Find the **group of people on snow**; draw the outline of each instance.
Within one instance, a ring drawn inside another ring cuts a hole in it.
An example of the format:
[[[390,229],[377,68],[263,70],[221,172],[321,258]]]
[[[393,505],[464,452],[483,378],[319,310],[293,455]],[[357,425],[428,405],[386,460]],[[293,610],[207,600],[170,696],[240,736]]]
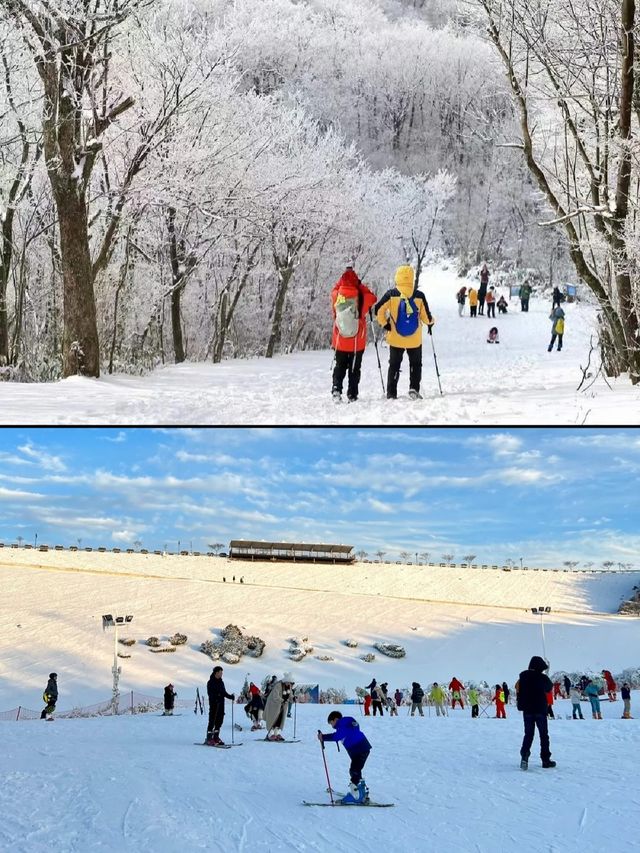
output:
[[[414,400],[421,399],[420,388],[422,376],[422,345],[423,325],[431,335],[435,321],[423,292],[416,287],[414,269],[407,263],[396,269],[393,286],[380,299],[360,279],[350,264],[330,292],[333,318],[332,345],[334,352],[334,364],[332,376],[332,398],[341,403],[345,382],[348,402],[354,402],[358,399],[363,357],[367,342],[367,317],[373,325],[373,316],[384,330],[389,349],[389,359],[385,392],[387,399],[396,399],[402,362],[406,353],[409,365],[409,397]],[[468,298],[471,317],[483,316],[486,304],[487,318],[495,318],[496,306],[500,315],[508,312],[508,303],[503,294],[498,297],[494,286],[489,284],[490,272],[485,262],[480,272],[479,288],[462,286],[457,292],[458,312],[461,317]],[[557,340],[557,350],[562,350],[565,316],[561,303],[565,297],[557,286],[553,292],[551,317],[552,327],[548,351],[552,350]],[[520,287],[521,311],[528,312],[532,287],[527,280]],[[498,326],[492,326],[487,333],[487,343],[500,344]],[[378,358],[382,378],[382,369]]]
[[[397,399],[401,365],[406,352],[409,364],[409,395],[411,399],[421,399],[420,388],[422,376],[422,326],[426,325],[430,335],[434,321],[425,296],[415,285],[415,275],[412,266],[402,265],[395,271],[395,285],[379,299],[357,276],[352,266],[348,267],[333,288],[331,296],[333,317],[332,347],[336,353],[332,381],[332,396],[336,402],[341,402],[345,378],[347,378],[347,398],[351,403],[358,399],[362,360],[367,341],[367,316],[373,322],[372,309],[378,323],[384,330],[389,349],[389,360],[386,389],[386,399]]]

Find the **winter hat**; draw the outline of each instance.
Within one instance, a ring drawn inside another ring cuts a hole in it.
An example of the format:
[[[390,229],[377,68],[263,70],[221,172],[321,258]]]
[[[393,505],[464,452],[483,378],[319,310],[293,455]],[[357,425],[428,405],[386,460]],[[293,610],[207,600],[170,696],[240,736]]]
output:
[[[406,265],[401,265],[396,271],[394,280],[398,288],[404,288],[406,289],[413,288],[415,279],[413,267]]]
[[[283,674],[282,681],[284,683],[289,683],[293,684],[295,681],[293,676],[291,672],[286,672]]]
[[[529,663],[529,669],[536,671],[541,673],[548,669],[548,665],[546,661],[542,658],[538,656],[533,656]]]
[[[54,672],[49,674],[49,678],[56,679],[57,679],[57,673]]]

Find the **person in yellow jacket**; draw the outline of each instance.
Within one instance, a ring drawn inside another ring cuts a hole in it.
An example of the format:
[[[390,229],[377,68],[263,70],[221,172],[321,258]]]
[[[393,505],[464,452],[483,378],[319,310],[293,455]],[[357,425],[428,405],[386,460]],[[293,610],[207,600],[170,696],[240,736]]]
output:
[[[434,682],[429,694],[429,698],[433,704],[435,708],[437,716],[445,716],[444,704],[445,696],[443,689],[439,686],[437,682]]]
[[[470,288],[468,292],[469,303],[470,309],[470,317],[477,317],[478,299],[478,291],[474,288]]]
[[[407,264],[398,268],[395,274],[395,287],[388,290],[375,306],[376,320],[386,331],[386,339],[389,345],[390,353],[387,386],[387,399],[396,399],[399,374],[405,350],[409,358],[410,381],[409,396],[413,399],[421,399],[420,388],[422,369],[422,324],[427,325],[430,334],[434,321],[423,293],[415,287],[414,269]]]

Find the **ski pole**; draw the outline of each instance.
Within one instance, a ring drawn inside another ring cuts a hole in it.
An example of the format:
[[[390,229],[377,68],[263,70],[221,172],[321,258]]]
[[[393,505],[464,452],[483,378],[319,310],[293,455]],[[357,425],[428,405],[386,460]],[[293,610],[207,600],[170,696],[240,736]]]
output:
[[[375,331],[375,328],[373,324],[373,318],[372,311],[373,310],[369,309],[369,316],[371,324],[372,336],[377,357],[377,361],[379,369],[383,393],[386,394],[381,364]]]
[[[324,740],[320,739],[323,760],[326,777],[327,779],[328,791],[330,794],[331,804],[334,805],[333,794],[332,788],[330,782],[327,764],[326,760],[325,751]],[[321,735],[320,729],[317,734]]]
[[[294,696],[293,700],[294,704],[294,717],[293,736],[294,740],[296,738],[297,716],[297,700],[295,696]]]
[[[232,744],[234,744],[234,711],[235,697],[232,701],[231,713],[232,733]]]
[[[196,695],[194,711],[194,714],[197,715],[198,706],[199,702],[199,688],[197,688]]]
[[[442,396],[443,394],[438,365],[436,353],[434,344],[433,340],[433,336],[431,326],[429,326],[429,336],[431,340],[432,346],[436,372],[440,393]]]

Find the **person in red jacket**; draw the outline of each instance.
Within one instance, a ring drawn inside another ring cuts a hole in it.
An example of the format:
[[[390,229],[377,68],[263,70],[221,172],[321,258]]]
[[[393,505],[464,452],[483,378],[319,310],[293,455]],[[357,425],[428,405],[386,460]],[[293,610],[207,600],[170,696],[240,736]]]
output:
[[[561,685],[560,681],[557,681],[553,682],[553,696],[554,700],[558,698],[561,698]]]
[[[364,716],[370,716],[370,711],[372,700],[371,694],[367,693],[364,700]]]
[[[553,708],[554,701],[553,694],[553,688],[547,692],[546,696],[547,702],[547,717],[555,719]]]
[[[505,706],[505,696],[503,688],[500,684],[496,684],[495,689],[495,694],[492,701],[496,703],[496,718],[501,718],[506,719]]]
[[[332,347],[335,352],[335,364],[332,381],[332,396],[337,403],[341,400],[344,380],[348,373],[347,397],[350,402],[357,400],[360,380],[362,359],[367,340],[366,322],[368,313],[377,300],[376,295],[360,280],[350,264],[332,289],[331,298],[333,321]]]
[[[616,701],[617,697],[617,685],[610,671],[606,670],[602,670],[602,674],[605,680],[608,694],[609,701]]]
[[[464,706],[462,696],[462,691],[464,690],[464,686],[455,676],[450,683],[449,688],[452,692],[452,709],[454,709],[456,702],[459,702],[462,709],[464,709]]]

